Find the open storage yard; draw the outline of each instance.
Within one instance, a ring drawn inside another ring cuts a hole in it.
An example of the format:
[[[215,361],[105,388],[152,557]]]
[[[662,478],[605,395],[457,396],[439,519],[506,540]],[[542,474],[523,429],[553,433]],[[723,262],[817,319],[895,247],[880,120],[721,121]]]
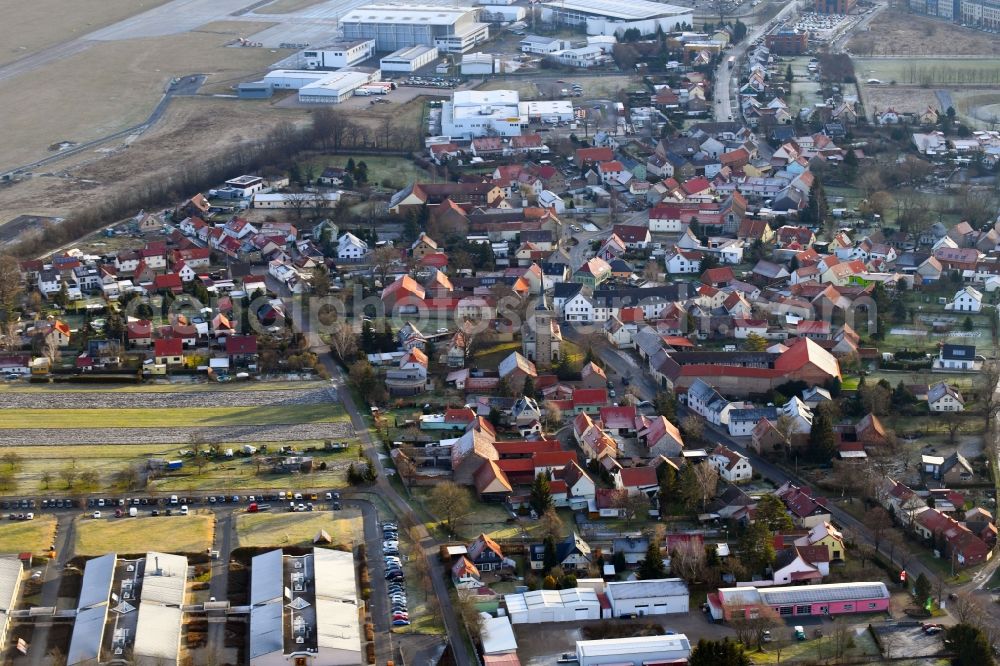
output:
[[[152,550],[164,552],[187,553],[203,553],[211,547],[215,518],[210,514],[192,513],[186,516],[177,515],[169,516],[126,518],[107,518],[95,519],[88,516],[76,518],[74,554],[79,555],[99,555],[109,552],[124,554],[144,553]]]
[[[238,547],[261,547],[272,546],[279,547],[312,545],[313,539],[322,529],[330,535],[332,545],[342,544],[349,545],[363,538],[362,520],[359,512],[354,511],[291,513],[283,511],[284,507],[275,505],[275,512],[239,515],[236,519]]]

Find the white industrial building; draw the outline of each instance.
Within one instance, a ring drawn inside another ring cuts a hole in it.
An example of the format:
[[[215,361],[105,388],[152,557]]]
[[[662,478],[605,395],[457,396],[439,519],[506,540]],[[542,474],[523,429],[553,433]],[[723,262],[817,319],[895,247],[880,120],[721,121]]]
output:
[[[687,613],[689,609],[689,592],[686,583],[680,578],[633,581],[609,582],[606,587],[606,594],[611,605],[614,617],[633,614],[639,616],[678,613]]]
[[[568,66],[579,68],[587,68],[600,65],[611,59],[602,47],[595,45],[589,45],[583,47],[563,50],[555,54],[555,57],[559,63]]]
[[[415,45],[435,46],[442,52],[462,53],[489,39],[489,25],[478,21],[480,8],[475,8],[441,5],[403,4],[398,5],[374,4],[360,7],[345,14],[339,21],[346,39],[375,39],[377,50],[389,52]]]
[[[146,665],[175,664],[179,662],[180,645],[186,584],[188,561],[184,556],[149,551],[145,558],[142,575],[141,592],[133,651],[133,662],[141,666]]]
[[[559,622],[601,619],[601,605],[595,589],[572,588],[560,590],[536,590],[523,593],[504,595],[504,603],[512,624],[535,624],[543,622]]]
[[[462,55],[460,70],[462,75],[472,76],[477,75],[485,75],[492,74],[495,70],[495,59],[491,54],[485,53],[472,53]]]
[[[400,49],[380,59],[380,67],[383,72],[397,72],[412,73],[434,62],[438,55],[438,50],[436,46],[417,45]]]
[[[22,580],[23,568],[21,561],[14,556],[0,557],[0,645],[6,646],[9,632],[12,611],[16,608]]]
[[[528,119],[520,117],[518,92],[513,90],[495,90],[493,91],[457,91],[453,93],[452,100],[442,105],[441,120],[442,134],[455,138],[469,139],[488,135],[519,136]]]
[[[286,666],[290,664],[301,664],[305,666],[343,666],[363,663],[357,590],[353,555],[348,552],[314,547],[312,554],[300,556],[284,556],[281,550],[269,551],[252,559],[250,601],[250,666]]]
[[[252,208],[287,209],[296,209],[301,210],[302,207],[334,207],[341,197],[341,192],[313,192],[291,193],[259,193],[254,195],[251,204]]]
[[[693,25],[693,9],[645,0],[631,0],[627,2],[620,2],[612,0],[551,0],[541,3],[541,19],[546,22],[575,26],[586,25],[587,35],[613,35],[620,37],[627,30],[636,28],[644,35],[654,34],[659,27],[665,32],[677,31],[683,25]]]
[[[571,101],[565,100],[555,100],[551,101],[536,101],[518,102],[519,115],[530,121],[558,121],[569,122],[574,119],[574,109]]]
[[[540,55],[549,55],[571,47],[570,42],[559,38],[548,36],[527,35],[519,42],[520,50],[524,53],[528,53]]]
[[[359,39],[338,41],[313,49],[302,51],[302,66],[306,69],[338,69],[359,64],[373,57],[375,53],[375,39]]]
[[[334,104],[342,102],[354,95],[355,90],[371,82],[371,76],[364,72],[342,70],[333,73],[322,79],[311,83],[300,88],[298,94],[298,101],[305,103],[319,103]]]
[[[683,634],[584,641],[576,641],[576,653],[579,666],[642,666],[646,664],[663,664],[677,662],[685,663],[691,652],[690,640]]]

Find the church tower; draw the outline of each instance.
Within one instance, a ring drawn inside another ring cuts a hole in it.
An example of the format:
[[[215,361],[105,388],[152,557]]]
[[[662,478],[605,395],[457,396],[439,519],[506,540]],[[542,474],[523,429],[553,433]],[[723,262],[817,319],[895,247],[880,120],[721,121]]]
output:
[[[535,364],[542,367],[550,367],[553,362],[552,319],[552,311],[547,307],[544,284],[544,272],[539,282],[539,301],[534,313],[534,328],[536,340],[535,347]]]

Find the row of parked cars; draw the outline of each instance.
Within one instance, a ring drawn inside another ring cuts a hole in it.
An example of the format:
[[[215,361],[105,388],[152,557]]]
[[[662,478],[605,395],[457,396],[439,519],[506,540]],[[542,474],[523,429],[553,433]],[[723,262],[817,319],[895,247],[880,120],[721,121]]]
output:
[[[385,577],[387,581],[389,600],[391,607],[391,620],[392,626],[408,626],[410,622],[405,583],[405,577],[399,551],[399,538],[397,523],[387,522],[382,524],[382,534],[383,542],[382,547],[386,573]]]

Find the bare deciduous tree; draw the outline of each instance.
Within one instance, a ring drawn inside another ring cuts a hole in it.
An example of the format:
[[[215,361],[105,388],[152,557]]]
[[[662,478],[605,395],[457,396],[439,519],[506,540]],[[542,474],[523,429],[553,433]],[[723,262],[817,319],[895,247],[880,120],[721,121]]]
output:
[[[729,625],[736,633],[737,640],[749,649],[760,649],[766,632],[770,631],[780,624],[778,615],[771,607],[764,605],[747,605],[735,603],[727,604],[724,610]]]
[[[337,357],[346,363],[351,361],[356,354],[358,349],[358,339],[351,326],[345,322],[341,321],[333,324],[330,329],[329,338],[330,345]]]

